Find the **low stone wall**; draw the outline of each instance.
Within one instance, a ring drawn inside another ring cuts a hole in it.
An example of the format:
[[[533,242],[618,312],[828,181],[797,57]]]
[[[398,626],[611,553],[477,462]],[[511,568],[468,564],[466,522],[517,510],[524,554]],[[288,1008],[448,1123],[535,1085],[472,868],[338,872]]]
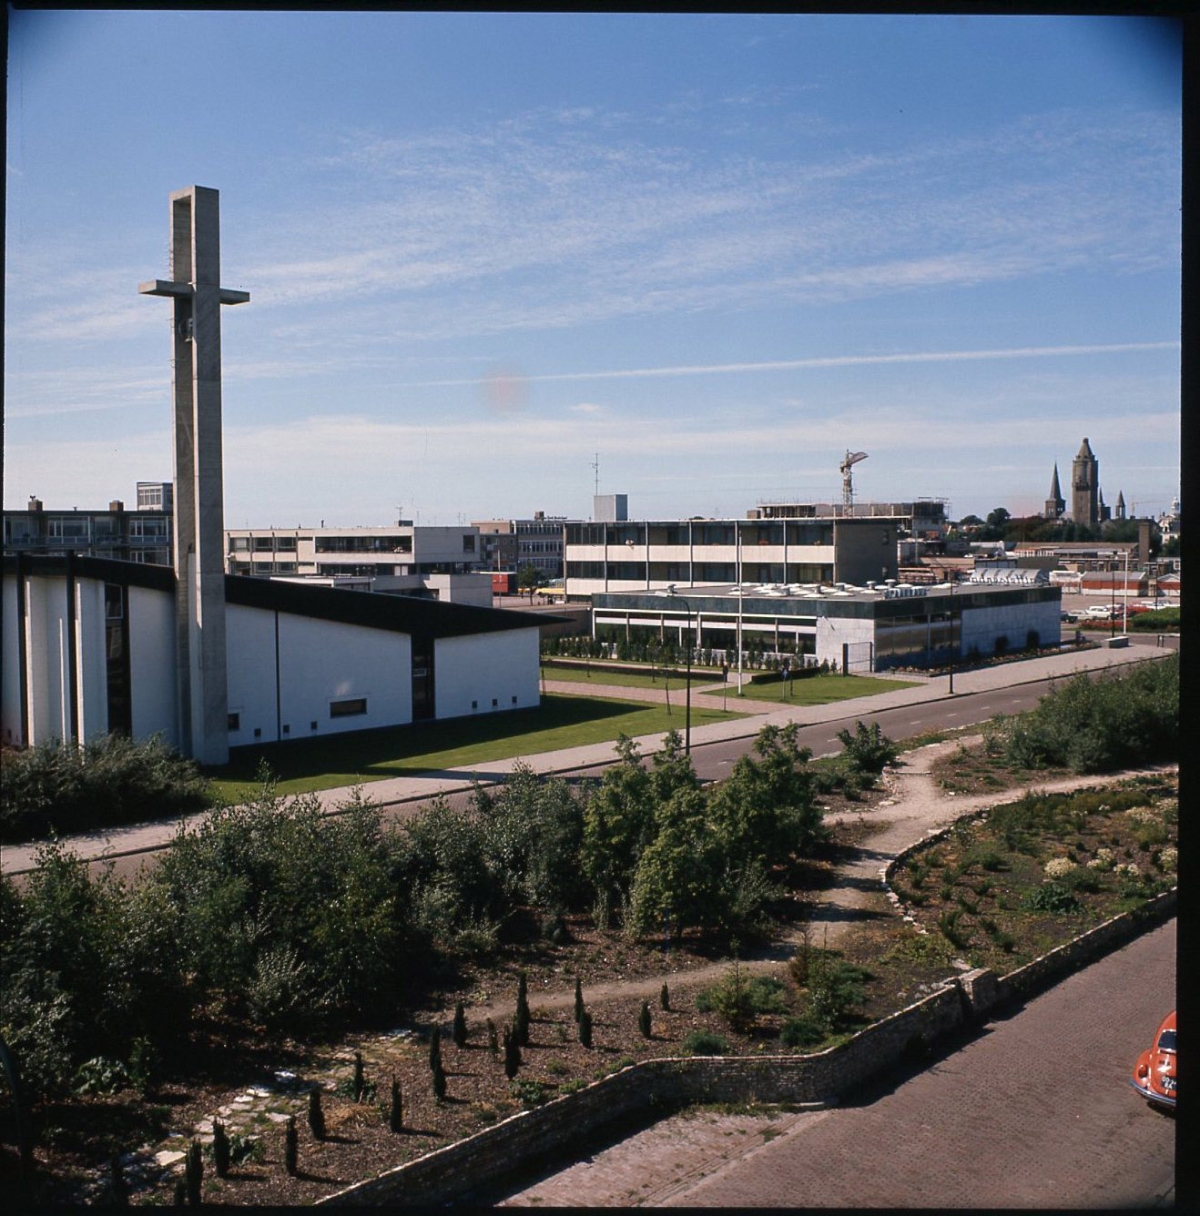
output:
[[[664,1114],[685,1105],[722,1102],[827,1106],[835,1102],[839,1095],[961,1027],[979,1020],[999,1002],[1023,998],[1127,942],[1175,914],[1177,888],[1158,896],[1141,909],[1118,916],[1003,978],[983,969],[952,978],[929,996],[866,1028],[845,1043],[816,1054],[783,1056],[668,1058],[640,1062],[545,1105],[513,1116],[470,1137],[325,1198],[323,1204],[403,1206],[450,1203],[515,1171],[523,1162],[541,1159],[583,1143],[607,1125],[657,1109]]]

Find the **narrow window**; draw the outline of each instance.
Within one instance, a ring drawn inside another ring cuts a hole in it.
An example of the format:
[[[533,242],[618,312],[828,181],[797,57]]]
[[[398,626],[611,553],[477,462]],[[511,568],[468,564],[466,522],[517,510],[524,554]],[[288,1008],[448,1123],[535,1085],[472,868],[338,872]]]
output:
[[[367,701],[365,697],[330,702],[330,717],[334,718],[367,714]]]

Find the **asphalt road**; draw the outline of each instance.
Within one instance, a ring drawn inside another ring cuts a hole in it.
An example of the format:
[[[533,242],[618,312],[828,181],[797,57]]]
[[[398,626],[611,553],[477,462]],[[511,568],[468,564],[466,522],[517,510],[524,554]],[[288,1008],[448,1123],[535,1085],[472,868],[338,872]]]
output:
[[[671,1139],[695,1139],[696,1133],[679,1115],[500,1200],[507,1206],[608,1206],[629,1204],[632,1196],[653,1196],[645,1206],[896,1208],[1098,1208],[1140,1210],[1175,1206],[1175,1120],[1150,1108],[1127,1083],[1131,1068],[1175,998],[1176,928],[1173,920],[957,1042],[927,1068],[889,1076],[845,1097],[839,1107],[793,1116],[774,1138],[745,1137],[756,1145],[741,1154],[721,1151],[719,1123],[712,1133],[711,1173],[682,1181]]]

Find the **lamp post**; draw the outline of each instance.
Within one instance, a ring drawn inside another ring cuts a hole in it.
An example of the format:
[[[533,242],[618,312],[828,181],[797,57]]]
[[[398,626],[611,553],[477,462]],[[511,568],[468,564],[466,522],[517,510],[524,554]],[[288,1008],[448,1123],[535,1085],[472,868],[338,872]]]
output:
[[[692,633],[692,609],[686,600],[677,595],[675,583],[667,586],[666,593],[668,598],[677,599],[683,604],[688,622],[688,631],[686,651],[686,683],[685,706],[685,754],[690,756],[690,718],[692,651],[691,637]]]
[[[954,620],[955,582],[952,577],[950,585],[950,612],[949,616],[950,638],[949,686],[948,691],[950,696],[954,694],[955,635]]]

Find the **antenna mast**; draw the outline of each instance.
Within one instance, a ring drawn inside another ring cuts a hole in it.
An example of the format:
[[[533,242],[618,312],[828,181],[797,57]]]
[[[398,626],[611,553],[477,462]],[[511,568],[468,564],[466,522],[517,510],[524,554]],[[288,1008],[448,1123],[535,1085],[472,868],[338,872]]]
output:
[[[594,453],[594,460],[591,465],[594,472],[594,495],[598,497],[599,491],[599,458],[598,453]]]

